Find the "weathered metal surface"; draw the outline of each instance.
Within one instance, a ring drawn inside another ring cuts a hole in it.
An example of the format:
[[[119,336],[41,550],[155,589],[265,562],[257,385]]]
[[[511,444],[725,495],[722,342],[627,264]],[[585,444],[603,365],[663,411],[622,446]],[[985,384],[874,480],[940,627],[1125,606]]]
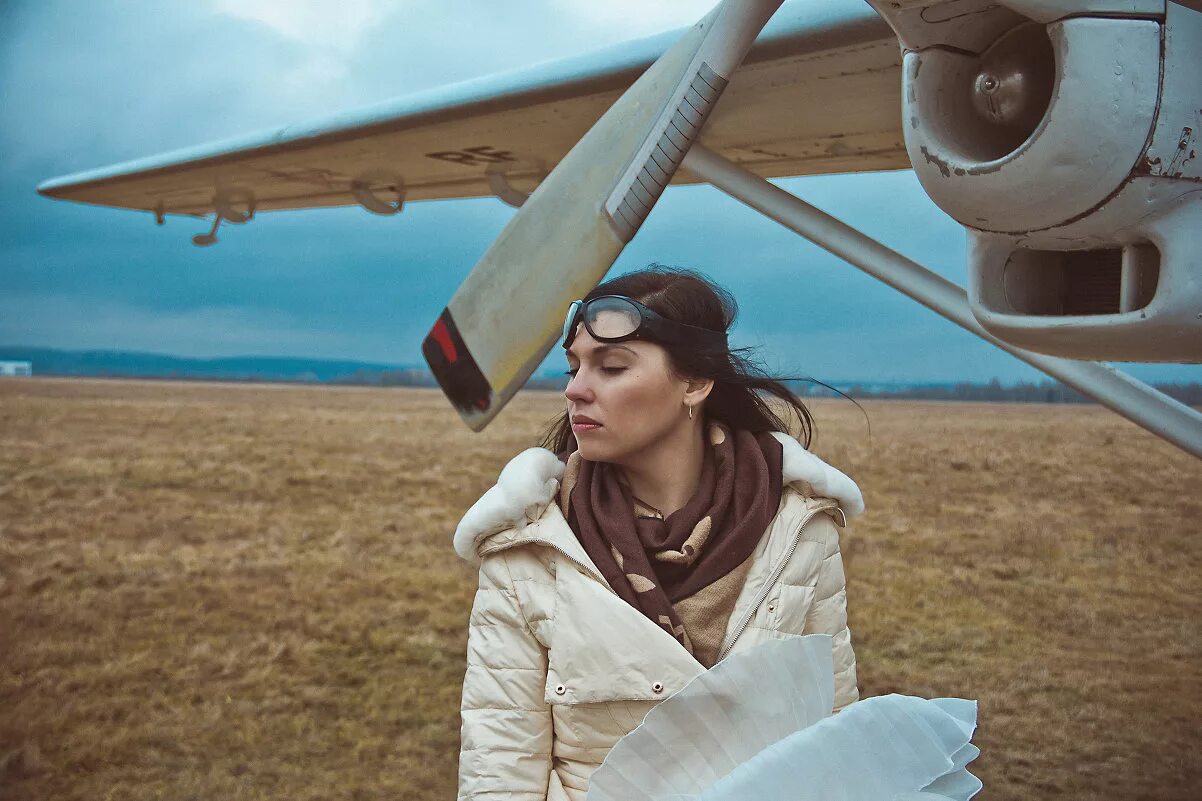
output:
[[[1144,150],[1156,118],[1161,59],[1160,25],[1152,21],[1075,18],[1047,26],[1058,70],[1049,107],[1028,138],[1014,146],[1008,138],[996,139],[997,125],[980,117],[964,99],[982,67],[977,57],[940,49],[906,54],[907,93],[902,112],[913,124],[907,132],[907,147],[919,177],[934,202],[964,224],[983,230],[1018,233],[1053,227],[1096,208],[1123,184]]]
[[[906,144],[923,187],[938,205],[969,228],[969,298],[978,322],[999,339],[1031,350],[1068,357],[1109,360],[1202,362],[1202,160],[1198,159],[1202,109],[1202,14],[1165,0],[1001,0],[1012,9],[1031,15],[1027,30],[1046,30],[1054,51],[1055,81],[1043,114],[1022,106],[1008,114],[995,97],[977,96],[986,80],[993,94],[1005,88],[999,75],[1018,74],[1018,95],[1025,103],[1023,80],[1042,71],[1034,60],[1024,64],[1022,55],[1037,52],[1028,44],[991,63],[1009,36],[1028,35],[1017,27],[1001,35],[993,50],[968,52],[952,43],[926,38],[927,47],[905,53],[904,108]],[[959,4],[905,4],[892,14],[936,13],[977,8],[974,0]],[[984,25],[984,16],[965,14],[960,25]],[[1089,302],[1069,301],[1096,292]],[[930,31],[953,29],[932,23]]]

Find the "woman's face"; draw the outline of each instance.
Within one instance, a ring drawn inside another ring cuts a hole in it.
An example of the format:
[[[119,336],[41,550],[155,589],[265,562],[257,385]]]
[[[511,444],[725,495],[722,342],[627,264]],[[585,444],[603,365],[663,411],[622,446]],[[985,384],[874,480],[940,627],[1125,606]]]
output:
[[[691,424],[684,400],[689,382],[675,376],[670,369],[667,351],[659,344],[642,340],[608,343],[597,342],[581,324],[567,354],[569,370],[572,377],[565,391],[567,409],[582,459],[619,464],[663,440],[679,427]],[[585,423],[586,418],[600,425]]]

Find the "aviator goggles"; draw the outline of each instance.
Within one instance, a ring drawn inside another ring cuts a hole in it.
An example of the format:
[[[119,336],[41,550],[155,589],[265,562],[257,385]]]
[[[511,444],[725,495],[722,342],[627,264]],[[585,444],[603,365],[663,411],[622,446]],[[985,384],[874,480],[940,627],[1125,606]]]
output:
[[[589,334],[599,342],[611,343],[635,339],[650,339],[669,344],[687,344],[695,342],[707,350],[722,351],[727,347],[726,333],[672,321],[663,317],[635,300],[621,295],[606,295],[587,300],[573,300],[569,306],[563,329],[563,348],[568,349],[576,336],[578,322],[582,322]]]

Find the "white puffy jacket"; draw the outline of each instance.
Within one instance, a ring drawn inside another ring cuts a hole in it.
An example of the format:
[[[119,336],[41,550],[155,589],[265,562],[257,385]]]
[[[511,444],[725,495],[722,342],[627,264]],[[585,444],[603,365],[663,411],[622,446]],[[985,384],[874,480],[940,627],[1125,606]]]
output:
[[[638,725],[648,710],[706,669],[678,641],[614,593],[573,533],[554,500],[563,466],[551,451],[533,447],[512,458],[493,487],[472,506],[455,531],[454,546],[463,558],[480,563],[479,586],[471,613],[462,701],[458,801],[584,801],[590,776],[617,740]],[[855,659],[847,626],[845,582],[836,524],[863,511],[862,496],[853,481],[783,434],[776,435],[784,447],[782,502],[759,544],[730,620],[720,657],[767,640],[797,634],[823,632],[833,635],[837,710],[858,699]]]

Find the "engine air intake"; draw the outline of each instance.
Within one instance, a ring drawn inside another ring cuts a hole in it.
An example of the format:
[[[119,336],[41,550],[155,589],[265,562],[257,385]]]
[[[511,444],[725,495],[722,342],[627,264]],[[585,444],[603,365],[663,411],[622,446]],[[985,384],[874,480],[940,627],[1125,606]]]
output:
[[[1122,248],[1068,251],[1014,250],[1006,262],[1003,274],[1004,297],[1009,308],[998,311],[1037,316],[1082,316],[1119,314],[1138,310],[1148,305],[1155,293],[1159,268],[1159,252],[1151,245],[1132,245]]]

